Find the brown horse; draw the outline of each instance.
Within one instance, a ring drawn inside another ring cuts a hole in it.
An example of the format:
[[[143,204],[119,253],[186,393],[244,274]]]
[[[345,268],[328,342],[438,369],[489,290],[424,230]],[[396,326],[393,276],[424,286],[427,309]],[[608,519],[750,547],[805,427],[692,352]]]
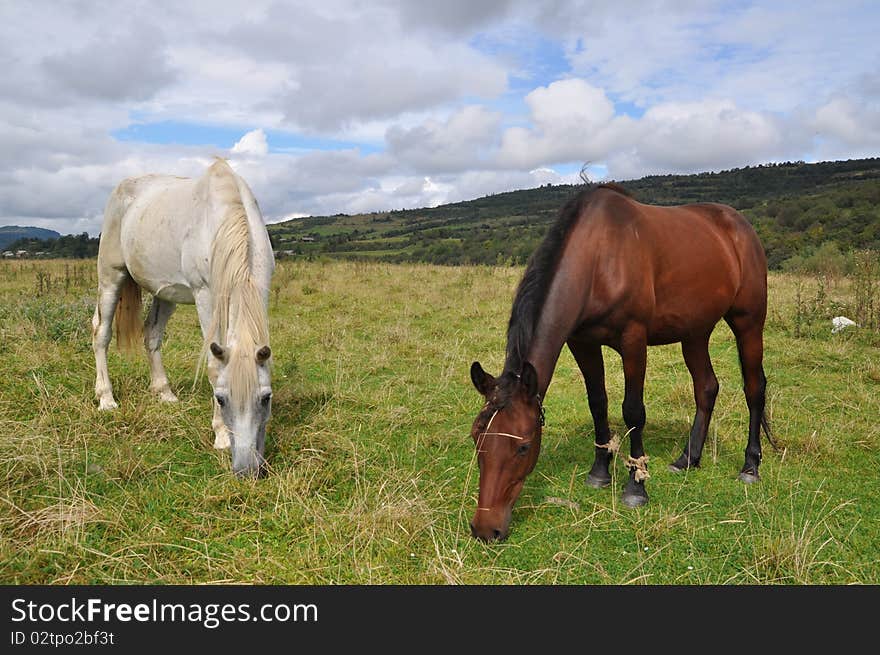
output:
[[[637,507],[649,501],[644,482],[648,476],[642,434],[646,418],[643,396],[647,346],[680,342],[684,359],[693,380],[696,413],[684,453],[669,467],[676,471],[698,466],[718,389],[708,350],[710,334],[722,317],[735,334],[750,417],[745,462],[738,478],[747,483],[756,482],[761,459],[760,426],[768,431],[764,413],[766,380],[762,365],[767,293],[767,271],[764,250],[754,230],[740,214],[726,205],[706,203],[671,207],[641,205],[616,185],[604,184],[581,193],[568,202],[531,258],[516,293],[509,322],[504,372],[497,378],[486,373],[477,361],[471,365],[471,380],[486,402],[473,423],[472,436],[476,444],[480,474],[478,507],[471,525],[473,535],[486,541],[506,538],[515,501],[538,458],[543,421],[543,401],[563,345],[567,344],[583,375],[595,429],[595,459],[587,481],[594,488],[610,485],[609,467],[614,449],[608,422],[602,344],[620,353],[626,381],[622,411],[630,439],[629,478],[621,497],[626,506]]]

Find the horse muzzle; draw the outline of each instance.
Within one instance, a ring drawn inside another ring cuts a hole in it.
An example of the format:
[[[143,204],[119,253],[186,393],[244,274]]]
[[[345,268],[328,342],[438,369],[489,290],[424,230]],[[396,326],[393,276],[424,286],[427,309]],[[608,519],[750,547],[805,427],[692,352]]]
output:
[[[476,514],[470,525],[472,536],[486,543],[503,541],[508,537],[510,529],[510,511],[498,511],[478,509]]]
[[[262,454],[251,448],[247,449],[233,450],[232,457],[232,469],[234,474],[239,478],[246,478],[255,479],[261,476],[264,471],[265,460]]]

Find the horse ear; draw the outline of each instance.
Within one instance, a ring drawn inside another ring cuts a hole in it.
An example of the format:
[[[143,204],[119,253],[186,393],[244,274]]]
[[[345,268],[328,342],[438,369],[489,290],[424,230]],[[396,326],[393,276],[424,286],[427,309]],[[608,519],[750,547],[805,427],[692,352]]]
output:
[[[536,370],[530,362],[526,361],[521,368],[520,379],[529,397],[535,396],[538,391],[538,378]]]
[[[264,364],[268,360],[271,355],[271,351],[269,346],[264,346],[257,351],[256,356],[257,362],[260,364]]]
[[[470,374],[473,385],[482,395],[487,396],[491,391],[495,384],[495,378],[484,371],[479,363],[475,361],[471,364]]]
[[[222,361],[226,359],[226,351],[218,344],[216,342],[212,342],[209,347],[212,354],[218,359]]]

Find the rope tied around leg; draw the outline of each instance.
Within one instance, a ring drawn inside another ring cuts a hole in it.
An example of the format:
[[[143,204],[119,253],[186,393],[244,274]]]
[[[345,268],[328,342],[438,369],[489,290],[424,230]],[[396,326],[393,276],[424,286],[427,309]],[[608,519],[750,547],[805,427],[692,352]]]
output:
[[[613,435],[607,444],[601,444],[595,441],[594,445],[598,448],[606,449],[612,455],[616,454],[619,450],[621,444],[621,440],[619,436]]]
[[[650,477],[650,475],[647,469],[647,464],[649,457],[643,454],[640,458],[634,458],[628,455],[625,465],[629,470],[634,470],[634,478],[635,482],[642,482]]]

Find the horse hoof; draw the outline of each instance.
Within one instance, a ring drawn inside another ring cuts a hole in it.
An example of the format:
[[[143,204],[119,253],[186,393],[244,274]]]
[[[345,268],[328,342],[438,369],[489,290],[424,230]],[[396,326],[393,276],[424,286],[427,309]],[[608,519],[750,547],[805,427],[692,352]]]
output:
[[[699,464],[695,464],[697,463],[682,466],[675,462],[668,464],[667,469],[671,472],[676,473],[680,473],[685,472],[691,470],[695,470],[699,468]]]
[[[752,484],[760,480],[758,473],[756,472],[753,473],[749,471],[741,471],[738,477],[739,480],[747,484]]]
[[[611,478],[609,477],[597,476],[590,472],[586,480],[586,484],[591,487],[599,489],[608,487],[611,483]]]
[[[687,455],[688,454],[683,454],[668,466],[668,470],[676,473],[688,470],[689,469],[694,469],[699,468],[699,461],[689,461]]]
[[[177,403],[177,396],[175,396],[173,391],[166,386],[164,387],[151,389],[154,394],[156,394],[163,403]]]
[[[99,409],[103,411],[113,410],[118,408],[118,404],[112,399],[106,399],[102,398],[99,402]]]
[[[636,494],[633,494],[624,492],[621,498],[623,504],[631,508],[635,508],[643,506],[648,503],[648,497]]]

